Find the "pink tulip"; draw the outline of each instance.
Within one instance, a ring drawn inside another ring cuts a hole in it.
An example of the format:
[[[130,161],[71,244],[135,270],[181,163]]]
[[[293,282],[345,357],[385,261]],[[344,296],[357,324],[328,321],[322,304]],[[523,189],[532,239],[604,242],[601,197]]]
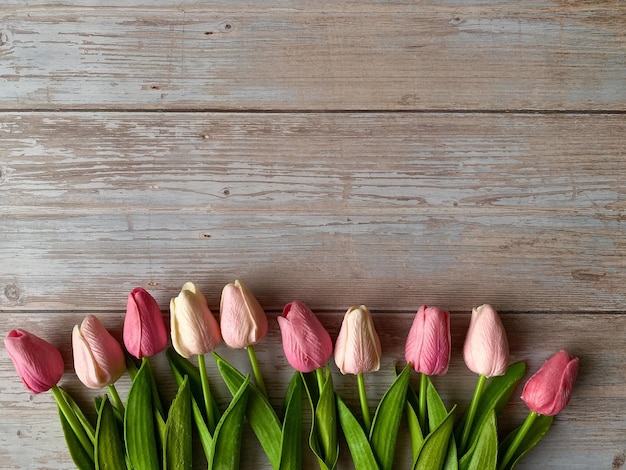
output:
[[[225,286],[222,292],[220,307],[221,313],[220,323],[222,335],[225,343],[231,348],[242,349],[257,343],[266,336],[268,329],[267,316],[258,301],[247,287],[237,279],[234,283],[230,283]]]
[[[365,305],[358,307],[350,307],[344,317],[340,331],[336,341],[334,355],[335,363],[343,374],[352,374],[357,375],[372,371],[377,371],[380,366],[381,346],[380,341],[374,326],[371,314]]]
[[[566,406],[570,399],[574,383],[576,379],[579,365],[579,359],[568,354],[565,350],[561,350],[548,359],[542,366],[525,384],[521,398],[531,410],[539,414],[553,416],[559,413]]]
[[[48,391],[60,381],[64,371],[64,362],[59,350],[46,341],[27,331],[20,329],[15,329],[8,333],[4,342],[6,348],[26,388],[36,394]]]
[[[509,348],[506,333],[499,316],[494,308],[486,304],[473,310],[469,327],[464,345],[464,359],[468,368],[475,373],[486,377],[499,376],[505,374],[509,360]]]
[[[155,299],[143,288],[137,287],[128,296],[126,315],[123,330],[123,336],[124,344],[129,353],[138,359],[155,355],[164,349],[167,344],[168,337],[161,311]]]
[[[333,349],[332,341],[329,334],[315,315],[303,302],[295,301],[285,306],[282,315],[277,320],[281,331],[283,348],[288,361],[293,368],[301,372],[310,372],[324,366],[332,355]]]
[[[187,282],[183,286],[178,296],[170,300],[171,328],[171,336],[174,349],[182,356],[187,358],[194,355],[201,355],[216,349],[222,339],[219,325],[209,308],[205,297],[192,282]]]
[[[72,341],[74,361],[74,366],[76,374],[83,384],[89,388],[98,389],[112,384],[118,380],[125,370],[125,359],[122,347],[103,325],[95,315],[87,315],[80,326],[75,324],[72,334]]]
[[[450,318],[449,313],[436,307],[428,307],[424,304],[418,310],[408,335],[405,347],[405,358],[417,372],[427,375],[442,375],[447,372],[451,353]]]

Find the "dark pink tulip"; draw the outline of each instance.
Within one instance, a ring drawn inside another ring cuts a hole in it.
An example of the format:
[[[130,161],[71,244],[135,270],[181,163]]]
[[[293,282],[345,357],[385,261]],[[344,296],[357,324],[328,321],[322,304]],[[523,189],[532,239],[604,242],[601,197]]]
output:
[[[124,323],[123,334],[124,345],[130,354],[139,359],[155,355],[165,348],[168,340],[168,336],[161,311],[155,299],[143,288],[137,287],[128,296],[126,315]]]
[[[282,315],[277,320],[281,331],[283,348],[288,361],[293,368],[301,372],[310,372],[324,366],[332,355],[333,349],[332,341],[329,334],[315,315],[303,302],[295,301],[285,306]]]
[[[557,414],[566,406],[570,399],[574,383],[576,379],[579,365],[579,359],[568,354],[565,350],[561,350],[548,359],[543,365],[525,384],[521,398],[531,410],[539,414],[553,416]]]
[[[424,304],[418,310],[408,335],[405,347],[405,359],[417,372],[429,375],[442,375],[447,372],[451,353],[450,318],[449,313],[436,307],[428,307]]]
[[[59,350],[46,341],[27,331],[20,329],[16,329],[9,332],[6,337],[4,343],[18,373],[27,389],[37,394],[47,391],[59,383],[64,371],[64,362]]]

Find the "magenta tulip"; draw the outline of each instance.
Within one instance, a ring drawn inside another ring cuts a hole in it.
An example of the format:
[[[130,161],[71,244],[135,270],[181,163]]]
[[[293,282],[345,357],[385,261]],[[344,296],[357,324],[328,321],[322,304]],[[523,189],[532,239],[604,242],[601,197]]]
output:
[[[464,345],[464,359],[468,368],[475,373],[485,377],[500,376],[506,372],[509,360],[509,347],[506,333],[499,316],[494,308],[486,304],[473,309],[469,327]]]
[[[441,375],[447,373],[451,351],[450,318],[449,313],[436,307],[428,307],[424,304],[418,310],[408,335],[405,347],[405,360],[411,364],[414,370],[425,375]]]
[[[283,348],[288,361],[293,368],[301,372],[307,373],[324,366],[332,355],[333,349],[332,341],[329,334],[315,315],[303,302],[294,301],[284,307],[282,315],[277,320],[281,331]]]
[[[548,359],[542,366],[525,384],[521,398],[531,410],[539,414],[553,416],[561,412],[570,400],[574,383],[576,379],[579,365],[579,359],[569,355],[566,351],[561,350]]]
[[[222,292],[220,307],[220,320],[221,332],[225,343],[231,348],[242,349],[255,344],[266,336],[268,329],[267,317],[262,307],[249,289],[241,282],[237,280],[233,283],[229,283],[225,286]]]
[[[8,333],[4,341],[5,346],[26,388],[34,393],[38,394],[49,390],[59,382],[64,372],[64,362],[59,350],[46,341],[31,333],[22,329],[14,329]]]
[[[75,325],[72,334],[72,341],[75,372],[83,384],[89,388],[98,389],[115,383],[126,369],[123,349],[116,339],[112,336],[96,316],[88,315],[80,325]]]
[[[155,299],[143,288],[137,287],[128,296],[126,315],[124,323],[123,334],[124,345],[130,354],[139,359],[152,356],[163,350],[167,346],[168,336],[161,311]]]

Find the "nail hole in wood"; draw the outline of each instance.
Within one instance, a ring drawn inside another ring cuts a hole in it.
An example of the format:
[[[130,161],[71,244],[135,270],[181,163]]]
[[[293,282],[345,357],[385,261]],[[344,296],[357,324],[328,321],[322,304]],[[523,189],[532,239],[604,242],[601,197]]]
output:
[[[16,301],[18,300],[20,295],[19,290],[16,285],[11,283],[6,286],[5,285],[4,293],[7,299],[11,301]]]

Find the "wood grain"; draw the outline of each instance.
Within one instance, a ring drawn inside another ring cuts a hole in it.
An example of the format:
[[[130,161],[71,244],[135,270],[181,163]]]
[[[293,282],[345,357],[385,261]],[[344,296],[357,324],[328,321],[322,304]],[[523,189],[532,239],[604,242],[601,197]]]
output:
[[[309,110],[458,110],[624,110],[626,105],[626,37],[624,30],[626,4],[619,0],[601,2],[497,2],[492,4],[456,2],[385,3],[377,2],[265,2],[265,7],[249,3],[215,2],[206,6],[196,2],[177,2],[176,6],[134,2],[128,7],[91,7],[91,2],[64,2],[56,7],[12,2],[0,12],[0,59],[0,109],[90,108]]]

